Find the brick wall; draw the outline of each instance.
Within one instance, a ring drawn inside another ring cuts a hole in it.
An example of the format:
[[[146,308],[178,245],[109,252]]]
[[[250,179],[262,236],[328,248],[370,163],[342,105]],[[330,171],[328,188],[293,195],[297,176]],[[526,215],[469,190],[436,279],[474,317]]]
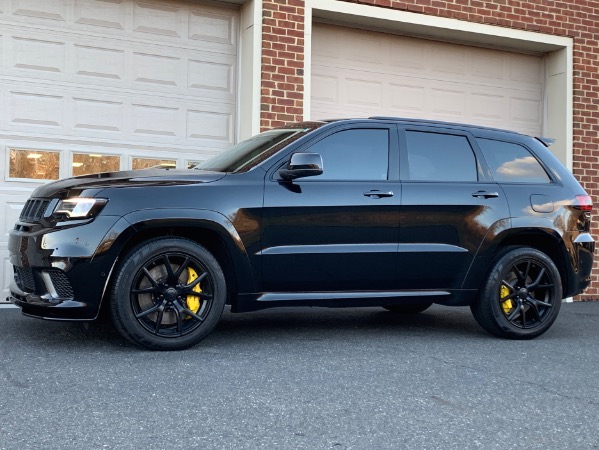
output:
[[[527,1],[505,0],[484,1],[480,0],[455,0],[451,1],[433,0],[345,0],[350,2],[481,23],[574,38],[574,109],[573,172],[593,198],[599,211],[599,1],[583,0],[557,1],[547,0]],[[264,0],[261,120],[261,127],[265,129],[281,125],[288,121],[301,120],[303,111],[303,64],[304,0]],[[581,299],[599,299],[599,264],[596,265],[592,284]],[[599,215],[593,217],[595,225],[594,236],[599,240]]]

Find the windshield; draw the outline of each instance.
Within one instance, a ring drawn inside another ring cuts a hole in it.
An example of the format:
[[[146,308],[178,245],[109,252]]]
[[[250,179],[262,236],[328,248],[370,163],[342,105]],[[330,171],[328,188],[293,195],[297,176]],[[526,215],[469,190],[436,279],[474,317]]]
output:
[[[314,128],[302,127],[304,128],[295,128],[277,129],[264,132],[239,143],[227,150],[201,163],[194,167],[196,169],[223,172],[244,172],[249,170],[275,153],[284,146],[298,139]]]

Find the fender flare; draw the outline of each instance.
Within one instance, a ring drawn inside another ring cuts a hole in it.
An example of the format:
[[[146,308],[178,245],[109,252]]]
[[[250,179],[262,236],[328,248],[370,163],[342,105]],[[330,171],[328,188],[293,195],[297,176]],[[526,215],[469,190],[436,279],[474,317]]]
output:
[[[138,231],[160,228],[197,228],[210,230],[218,234],[222,239],[233,262],[234,275],[238,293],[255,292],[256,286],[254,273],[244,244],[239,234],[230,221],[222,214],[212,210],[198,209],[179,209],[162,208],[158,209],[139,210],[131,212],[120,218],[106,234],[97,249],[94,258],[109,254],[114,258],[113,269],[116,265],[118,259],[126,245]]]

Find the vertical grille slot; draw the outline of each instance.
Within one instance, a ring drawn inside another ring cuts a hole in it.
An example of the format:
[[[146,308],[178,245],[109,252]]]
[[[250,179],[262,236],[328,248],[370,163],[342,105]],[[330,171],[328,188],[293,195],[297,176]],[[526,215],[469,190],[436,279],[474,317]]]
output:
[[[49,205],[49,200],[37,199],[28,199],[20,215],[19,220],[23,222],[30,223],[36,223],[40,222]]]

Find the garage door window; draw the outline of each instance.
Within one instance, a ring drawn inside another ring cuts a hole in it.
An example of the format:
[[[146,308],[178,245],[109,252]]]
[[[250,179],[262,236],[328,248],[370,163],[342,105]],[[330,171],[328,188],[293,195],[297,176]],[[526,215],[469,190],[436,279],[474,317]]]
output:
[[[72,170],[73,176],[77,176],[96,173],[114,171],[118,171],[120,168],[120,156],[114,155],[109,155],[90,153],[91,154],[81,153],[73,153]]]
[[[60,153],[56,151],[46,151],[30,149],[10,149],[9,154],[9,177],[17,179],[52,180],[57,180],[59,177],[60,157]]]
[[[142,158],[134,157],[132,160],[132,169],[134,170],[152,168],[152,167],[161,166],[167,167],[176,168],[176,160],[166,159]]]
[[[475,156],[467,138],[463,136],[446,134],[406,131],[408,158],[410,171],[410,180],[423,181],[434,181],[445,182],[449,181],[462,182],[468,182],[477,181],[478,177]]]
[[[323,160],[323,174],[306,180],[386,180],[388,172],[389,133],[387,129],[355,129],[342,131],[336,133],[323,139],[310,147],[308,151],[320,154]]]

